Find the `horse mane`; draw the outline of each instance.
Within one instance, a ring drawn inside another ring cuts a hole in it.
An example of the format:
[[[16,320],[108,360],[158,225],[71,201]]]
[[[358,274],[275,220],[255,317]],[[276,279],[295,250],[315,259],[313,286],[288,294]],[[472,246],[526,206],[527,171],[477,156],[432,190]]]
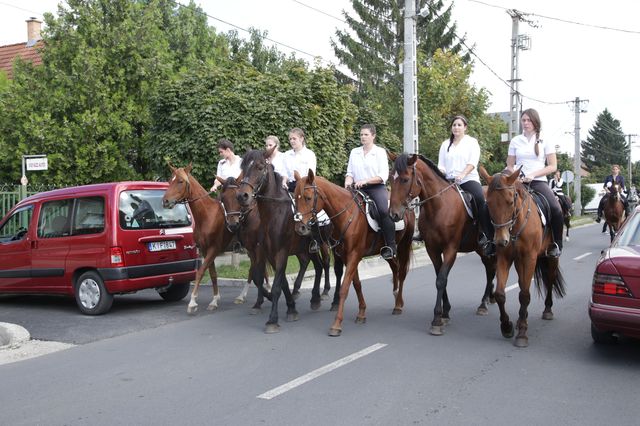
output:
[[[405,172],[408,168],[408,161],[409,155],[405,153],[399,155],[396,159],[394,163],[394,170],[397,172]],[[418,158],[428,166],[432,170],[435,175],[448,182],[446,177],[433,161],[426,157],[421,154],[418,154]]]

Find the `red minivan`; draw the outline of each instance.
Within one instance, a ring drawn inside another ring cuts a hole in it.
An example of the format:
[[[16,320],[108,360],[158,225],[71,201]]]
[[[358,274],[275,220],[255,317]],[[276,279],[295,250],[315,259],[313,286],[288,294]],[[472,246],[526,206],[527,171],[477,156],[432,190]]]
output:
[[[106,313],[111,307],[114,295],[134,292],[142,289],[155,288],[163,299],[170,301],[182,300],[188,292],[199,262],[194,238],[191,214],[183,203],[171,209],[162,208],[162,198],[169,184],[161,182],[118,182],[72,187],[40,193],[22,200],[0,221],[0,294],[62,294],[75,296],[78,307],[84,314],[95,315]]]

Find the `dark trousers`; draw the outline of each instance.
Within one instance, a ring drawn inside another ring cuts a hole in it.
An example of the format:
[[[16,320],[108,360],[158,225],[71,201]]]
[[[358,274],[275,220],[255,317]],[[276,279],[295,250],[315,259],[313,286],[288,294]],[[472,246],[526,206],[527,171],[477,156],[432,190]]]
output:
[[[493,240],[494,234],[494,228],[491,222],[487,204],[484,196],[481,184],[476,181],[469,181],[459,185],[463,190],[471,194],[477,207],[478,213],[478,219],[480,226],[480,231],[484,233],[489,240]]]
[[[530,183],[531,188],[542,195],[547,201],[549,205],[551,214],[551,227],[552,229],[554,242],[558,245],[559,248],[562,248],[563,219],[563,215],[561,207],[553,191],[549,187],[547,183],[543,181],[537,181],[535,180]]]
[[[386,245],[395,249],[395,225],[388,212],[389,194],[385,185],[381,184],[374,184],[361,189],[365,193],[373,200],[377,208],[378,215],[377,219],[381,228]]]

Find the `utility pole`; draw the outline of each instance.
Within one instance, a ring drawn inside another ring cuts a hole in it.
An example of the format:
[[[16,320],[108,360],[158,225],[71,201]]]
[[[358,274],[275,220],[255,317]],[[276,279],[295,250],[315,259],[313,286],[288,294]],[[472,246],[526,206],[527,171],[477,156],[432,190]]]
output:
[[[416,61],[416,19],[415,0],[405,0],[404,23],[404,55],[403,74],[404,90],[403,95],[404,107],[403,130],[403,151],[407,153],[418,153],[418,115],[417,82],[416,76],[417,72]]]
[[[574,101],[575,125],[574,132],[575,141],[574,152],[574,189],[575,193],[574,208],[574,215],[579,216],[582,214],[581,194],[581,149],[580,126],[580,113],[586,113],[586,106],[583,110],[580,103],[588,103],[588,100],[581,100],[577,96]]]
[[[627,189],[628,192],[632,184],[632,167],[633,165],[631,156],[632,152],[632,146],[631,137],[635,137],[639,135],[636,134],[626,134],[628,135],[624,135],[628,138],[629,153],[628,168],[629,166],[629,181]]]
[[[509,80],[510,86],[510,111],[509,134],[509,139],[511,139],[520,133],[520,123],[521,101],[519,89],[519,83],[521,80],[519,77],[519,50],[530,50],[530,43],[531,39],[526,35],[519,35],[519,22],[523,21],[534,27],[537,27],[532,21],[524,18],[525,14],[515,9],[511,9],[506,11],[512,18],[511,60],[511,79]]]

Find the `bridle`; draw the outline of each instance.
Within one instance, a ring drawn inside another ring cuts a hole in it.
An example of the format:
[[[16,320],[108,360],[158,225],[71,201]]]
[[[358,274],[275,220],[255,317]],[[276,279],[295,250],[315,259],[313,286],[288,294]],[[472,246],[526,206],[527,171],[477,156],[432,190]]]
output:
[[[507,186],[499,186],[497,185],[491,189],[496,191],[505,190],[513,190],[514,194],[513,199],[513,203],[514,207],[511,215],[511,219],[503,223],[495,223],[491,217],[491,222],[496,230],[509,226],[509,233],[511,237],[511,241],[516,242],[520,235],[524,230],[528,221],[531,211],[532,196],[526,191],[524,191],[525,195],[520,203],[518,203],[518,199],[519,191],[514,184]],[[524,207],[525,199],[526,198],[527,205],[526,206],[526,212],[525,217],[518,231],[514,235],[513,230],[514,226],[518,220],[521,213]]]
[[[421,200],[416,199],[420,194],[420,189],[424,187],[420,179],[416,177],[417,173],[416,165],[415,162],[412,166],[412,170],[411,179],[408,192],[402,205],[408,209],[422,206],[422,205],[431,200],[442,195],[446,191],[457,184],[453,182],[436,192],[436,193]],[[418,190],[416,194],[413,193],[414,184],[416,185]]]
[[[191,190],[191,186],[189,178],[189,174],[185,172],[186,178],[184,181],[185,183],[185,188],[181,195],[182,196],[174,201],[175,204],[186,204],[194,202],[209,196],[212,192],[208,192],[198,197],[194,198],[190,198]],[[174,172],[174,178],[177,177]]]
[[[238,216],[238,223],[241,224],[245,222],[246,218],[253,208],[252,206],[245,210],[237,210],[227,211],[225,203],[221,202],[222,207],[224,214],[225,221],[225,225],[228,230],[233,233],[234,232],[232,228],[235,224],[230,223],[230,217]],[[233,184],[229,184],[224,187],[224,191],[232,189],[238,189],[240,186]]]

